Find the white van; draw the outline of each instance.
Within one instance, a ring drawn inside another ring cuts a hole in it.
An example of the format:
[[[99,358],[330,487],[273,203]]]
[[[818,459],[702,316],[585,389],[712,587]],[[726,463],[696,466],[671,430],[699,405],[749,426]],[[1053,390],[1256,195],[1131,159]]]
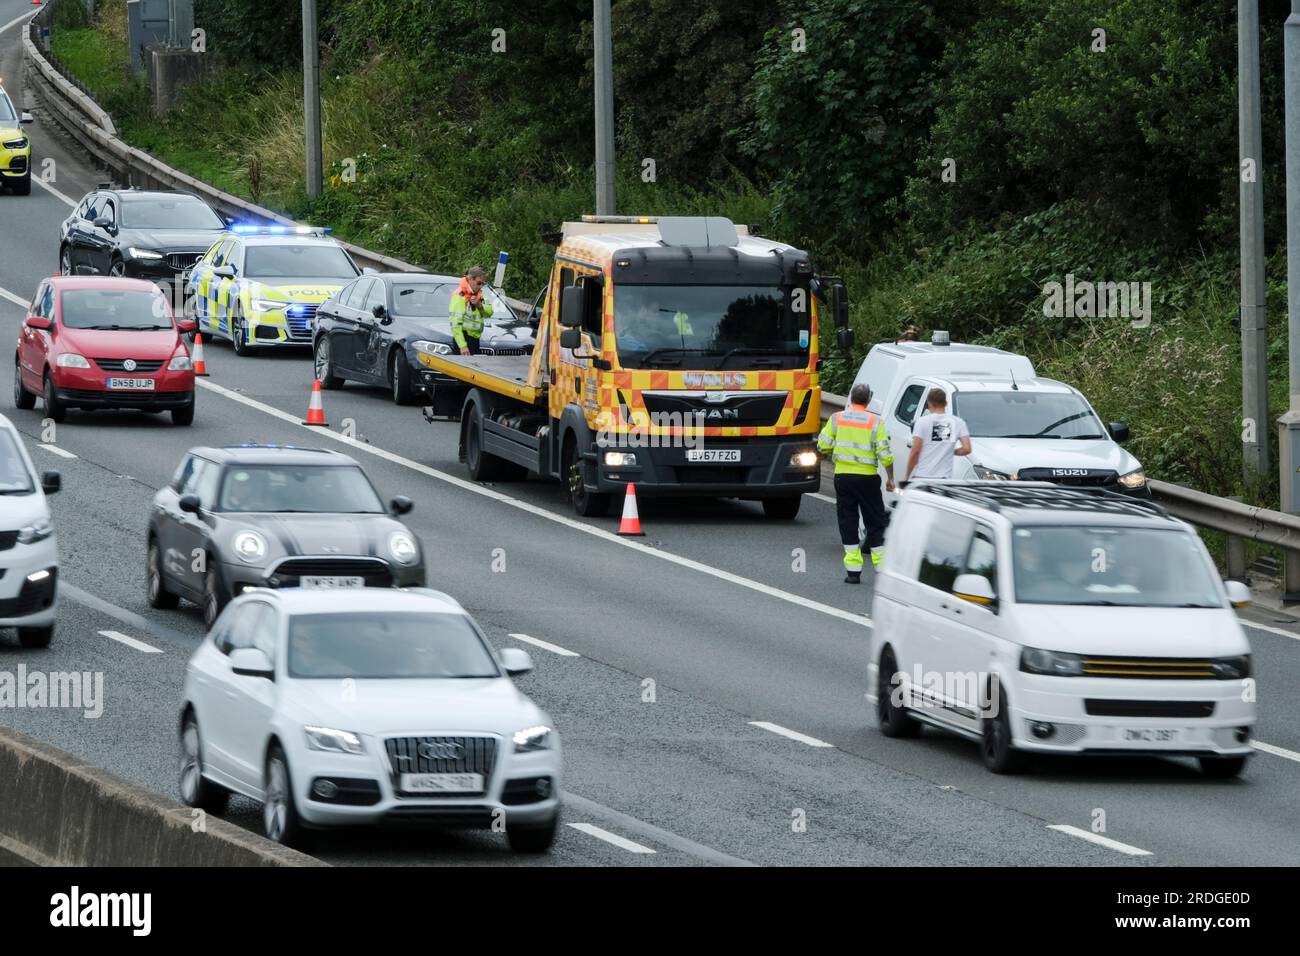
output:
[[[1038,376],[1028,357],[994,348],[949,343],[946,333],[936,332],[931,343],[878,344],[870,350],[854,381],[867,384],[874,392],[869,409],[884,417],[894,455],[896,477],[904,476],[915,418],[924,413],[925,398],[932,388],[941,387],[947,395],[949,411],[965,420],[971,433],[972,454],[954,459],[954,480],[1023,480],[1046,481],[1066,486],[1102,488],[1138,497],[1151,497],[1141,463],[1119,445],[1130,437],[1127,425],[1119,421],[1104,424],[1085,397],[1071,386]]]
[[[1071,754],[1149,754],[1195,756],[1206,775],[1228,778],[1240,773],[1252,751],[1249,738],[1256,719],[1249,644],[1232,608],[1249,603],[1245,585],[1221,580],[1196,531],[1155,504],[1102,491],[1060,488],[1047,483],[921,482],[902,492],[888,534],[884,562],[874,581],[868,693],[882,732],[891,737],[914,736],[923,722],[980,741],[984,762],[995,773],[1015,771],[1027,752]]]
[[[57,543],[46,496],[58,491],[61,485],[60,472],[47,470],[39,478],[18,432],[7,417],[0,415],[0,569],[0,628],[16,628],[20,642],[24,647],[41,648],[49,645],[53,636],[57,607]]]

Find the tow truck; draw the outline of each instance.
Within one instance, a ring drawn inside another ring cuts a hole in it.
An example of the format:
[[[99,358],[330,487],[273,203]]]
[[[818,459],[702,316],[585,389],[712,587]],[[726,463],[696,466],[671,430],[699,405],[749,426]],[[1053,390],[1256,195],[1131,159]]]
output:
[[[460,423],[459,454],[474,481],[519,481],[531,474],[560,481],[578,516],[604,515],[613,497],[634,482],[638,495],[724,497],[759,501],[769,518],[795,518],[803,495],[818,490],[820,479],[819,315],[829,303],[841,348],[851,348],[846,289],[840,278],[816,276],[807,253],[719,217],[586,216],[542,231],[556,250],[545,297],[529,319],[537,324],[537,342],[531,356],[416,354],[433,393],[423,416],[431,422],[452,418]]]

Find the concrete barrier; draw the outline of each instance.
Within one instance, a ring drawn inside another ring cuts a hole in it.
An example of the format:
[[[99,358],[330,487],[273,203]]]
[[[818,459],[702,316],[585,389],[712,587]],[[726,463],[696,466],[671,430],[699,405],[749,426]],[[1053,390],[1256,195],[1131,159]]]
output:
[[[0,862],[44,866],[324,866],[319,860],[283,847],[209,814],[201,816],[194,810],[140,788],[63,751],[8,728],[0,727]]]

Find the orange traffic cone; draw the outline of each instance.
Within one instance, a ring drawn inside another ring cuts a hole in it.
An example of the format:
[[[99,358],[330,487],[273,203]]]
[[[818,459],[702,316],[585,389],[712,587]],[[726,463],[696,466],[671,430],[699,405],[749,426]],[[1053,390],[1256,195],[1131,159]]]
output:
[[[645,536],[641,528],[636,500],[635,487],[633,483],[629,481],[626,491],[621,522],[617,534],[631,536]]]
[[[314,380],[313,387],[306,418],[302,423],[303,425],[329,427],[324,416],[320,380]]]
[[[192,363],[194,375],[205,377],[209,376],[206,367],[201,333],[196,331],[192,353]]]

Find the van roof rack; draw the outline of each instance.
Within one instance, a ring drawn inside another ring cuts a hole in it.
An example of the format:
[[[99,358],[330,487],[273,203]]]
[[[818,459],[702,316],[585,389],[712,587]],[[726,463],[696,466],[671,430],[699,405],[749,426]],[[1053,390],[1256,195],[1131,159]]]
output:
[[[1166,508],[1151,500],[1133,498],[1104,489],[1060,486],[1042,482],[1027,483],[994,481],[960,482],[922,480],[909,483],[909,489],[922,490],[942,497],[974,503],[995,512],[1006,510],[1062,510],[1142,517],[1170,517]]]

